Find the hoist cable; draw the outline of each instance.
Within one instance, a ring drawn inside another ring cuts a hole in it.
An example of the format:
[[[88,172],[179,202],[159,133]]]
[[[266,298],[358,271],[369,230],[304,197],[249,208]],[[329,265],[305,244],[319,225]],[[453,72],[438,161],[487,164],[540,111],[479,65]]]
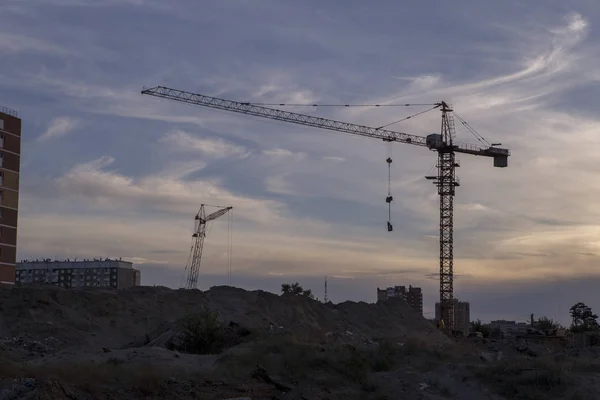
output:
[[[491,144],[480,134],[465,120],[461,117],[455,112],[453,111],[454,116],[458,119],[461,124],[475,137],[478,141],[486,146],[491,146]]]
[[[438,106],[440,105],[434,105],[434,106],[426,110],[421,111],[412,115],[408,116],[398,120],[376,128],[377,129],[382,129],[390,126],[397,123],[402,122],[425,113],[433,110],[440,107]]]
[[[391,194],[391,174],[392,152],[392,145],[391,147],[392,142],[390,141],[387,148],[388,154],[386,161],[388,165],[388,193],[386,199],[387,204],[388,202],[388,220],[387,224],[388,232],[390,232],[394,229],[391,223],[391,202],[393,201],[393,197]]]
[[[270,103],[248,102],[242,102],[240,103],[248,105],[267,106],[294,107],[401,107],[424,106],[438,106],[433,103],[417,103],[395,104],[313,104],[291,103]]]

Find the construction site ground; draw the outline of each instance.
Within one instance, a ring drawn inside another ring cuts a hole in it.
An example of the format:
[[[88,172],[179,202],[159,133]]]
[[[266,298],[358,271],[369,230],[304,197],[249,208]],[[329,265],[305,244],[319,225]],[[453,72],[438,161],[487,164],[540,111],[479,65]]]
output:
[[[356,303],[324,304],[302,296],[281,296],[262,291],[250,291],[229,287],[215,287],[205,292],[197,290],[173,290],[162,287],[138,287],[119,291],[104,289],[63,289],[51,286],[35,287],[0,287],[0,399],[242,399],[378,399],[600,399],[600,353],[592,349],[574,350],[565,345],[534,340],[496,342],[478,339],[449,339],[399,298],[378,304]],[[218,316],[218,330],[208,331],[196,322],[210,321],[210,315]],[[193,325],[199,334],[192,338],[182,327]]]

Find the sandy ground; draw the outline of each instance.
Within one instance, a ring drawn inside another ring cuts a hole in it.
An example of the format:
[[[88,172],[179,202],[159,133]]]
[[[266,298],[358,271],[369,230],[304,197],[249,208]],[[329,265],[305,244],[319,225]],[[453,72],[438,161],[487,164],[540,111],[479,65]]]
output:
[[[268,399],[586,399],[600,398],[600,353],[594,350],[576,351],[540,343],[451,341],[400,299],[385,304],[347,303],[325,305],[311,299],[217,286],[206,292],[177,290],[158,287],[142,287],[119,291],[102,289],[66,290],[54,287],[0,287],[0,399],[102,399],[129,398],[222,399],[235,398]],[[218,354],[189,354],[174,345],[180,337],[180,322],[185,315],[199,313],[204,306],[217,312],[227,334],[226,347]]]

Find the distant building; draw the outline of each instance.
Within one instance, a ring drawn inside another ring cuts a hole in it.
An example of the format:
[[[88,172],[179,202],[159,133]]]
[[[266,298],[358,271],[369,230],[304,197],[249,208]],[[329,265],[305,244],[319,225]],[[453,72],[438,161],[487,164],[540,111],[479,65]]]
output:
[[[405,286],[396,286],[392,287],[389,287],[385,289],[381,289],[377,288],[377,301],[384,301],[389,298],[396,297],[400,297],[404,299],[409,305],[415,309],[422,315],[423,313],[423,299],[422,292],[421,288],[409,286],[408,291]]]
[[[16,268],[15,284],[51,284],[67,288],[84,287],[109,287],[119,289],[140,285],[141,279],[141,274],[139,270],[134,268],[132,263],[127,261],[107,259],[96,259],[53,261],[49,259],[31,261],[27,260],[17,263]]]
[[[527,330],[532,326],[525,322],[518,322],[511,320],[495,320],[490,322],[490,329],[493,331],[499,331],[505,334],[514,335],[523,334],[527,333]]]
[[[19,193],[19,183],[21,136],[21,120],[15,111],[0,106],[0,283],[14,284],[15,276],[17,245],[17,228]]]
[[[470,306],[469,302],[462,302],[455,298],[454,301],[454,330],[462,332],[466,335],[469,333],[470,327]],[[437,321],[441,320],[441,309],[440,304],[438,301],[435,305],[435,318]]]

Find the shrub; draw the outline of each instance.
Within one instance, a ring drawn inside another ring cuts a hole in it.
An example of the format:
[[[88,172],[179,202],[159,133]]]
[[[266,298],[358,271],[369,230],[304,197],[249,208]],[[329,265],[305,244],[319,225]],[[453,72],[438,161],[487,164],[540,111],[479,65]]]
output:
[[[219,319],[219,315],[217,311],[212,311],[205,305],[200,313],[195,315],[188,313],[182,320],[179,325],[182,343],[181,349],[186,352],[196,354],[213,354],[220,353],[223,349],[225,345],[225,330]]]

